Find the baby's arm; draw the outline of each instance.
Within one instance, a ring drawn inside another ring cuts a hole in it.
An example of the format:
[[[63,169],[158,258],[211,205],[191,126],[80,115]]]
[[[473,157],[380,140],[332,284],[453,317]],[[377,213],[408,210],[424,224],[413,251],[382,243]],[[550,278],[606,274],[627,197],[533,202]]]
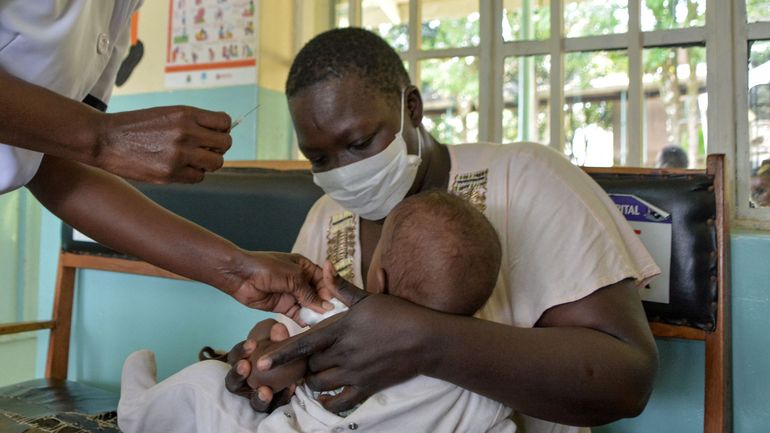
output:
[[[307,367],[307,358],[302,358],[270,371],[260,371],[254,367],[259,357],[290,336],[285,327],[272,319],[267,319],[256,324],[250,332],[248,338],[256,342],[256,346],[249,358],[252,367],[247,382],[251,388],[256,389],[260,386],[267,386],[276,392],[288,388],[304,377]]]

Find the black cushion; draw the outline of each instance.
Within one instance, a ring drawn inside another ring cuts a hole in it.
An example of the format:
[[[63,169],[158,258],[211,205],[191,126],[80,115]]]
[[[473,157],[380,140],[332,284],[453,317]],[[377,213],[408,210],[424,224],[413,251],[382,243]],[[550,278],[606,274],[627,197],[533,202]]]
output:
[[[208,174],[203,182],[191,185],[179,184],[161,185],[134,183],[137,188],[150,198],[164,207],[220,235],[247,250],[289,252],[309,209],[322,194],[322,190],[313,184],[311,172],[298,170],[286,171],[245,168],[225,168],[214,173]],[[62,225],[62,249],[68,252],[127,257],[96,243],[74,240],[71,226]]]
[[[716,299],[717,293],[716,228],[714,224],[716,217],[715,195],[713,189],[713,178],[704,174],[672,175],[600,174],[590,174],[607,193],[632,194],[670,213],[672,220],[672,227],[669,304],[645,302],[645,310],[650,320],[670,324],[688,326],[706,330],[713,330],[715,326]]]
[[[115,413],[120,395],[81,383],[43,379],[37,379],[0,388],[0,431],[6,433],[39,432],[56,432],[85,433],[89,432],[118,433]]]

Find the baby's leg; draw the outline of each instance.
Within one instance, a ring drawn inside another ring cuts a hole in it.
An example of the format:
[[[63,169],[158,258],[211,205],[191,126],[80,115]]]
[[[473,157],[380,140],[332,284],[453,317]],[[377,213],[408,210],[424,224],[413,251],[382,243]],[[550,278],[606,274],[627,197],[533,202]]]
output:
[[[224,380],[229,368],[228,364],[213,360],[196,363],[182,370],[160,383],[156,383],[156,367],[154,354],[146,349],[132,354],[126,359],[123,369],[121,387],[121,396],[118,408],[118,424],[123,433],[197,433],[227,432],[240,433],[254,432],[258,424],[266,415],[254,411],[250,406],[248,400],[231,393],[225,388]]]

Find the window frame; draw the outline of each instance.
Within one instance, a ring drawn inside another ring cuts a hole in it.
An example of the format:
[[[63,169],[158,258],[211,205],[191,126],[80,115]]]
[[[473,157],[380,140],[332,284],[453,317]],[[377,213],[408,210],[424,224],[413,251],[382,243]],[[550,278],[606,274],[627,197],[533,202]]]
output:
[[[408,63],[412,82],[419,83],[419,60],[460,56],[477,56],[479,60],[479,141],[503,142],[503,90],[504,62],[507,57],[549,55],[551,60],[549,111],[550,118],[549,145],[564,153],[564,57],[566,53],[623,49],[627,51],[629,80],[625,137],[628,151],[621,162],[623,166],[642,166],[644,150],[644,117],[643,54],[645,49],[702,45],[706,48],[707,77],[706,90],[708,99],[707,120],[707,153],[722,153],[726,155],[726,198],[737,226],[770,230],[770,208],[749,208],[749,183],[750,172],[747,111],[748,104],[748,41],[770,39],[770,22],[747,23],[745,0],[706,0],[706,18],[704,27],[641,31],[642,0],[628,0],[628,33],[566,38],[563,15],[563,0],[550,0],[550,36],[543,40],[503,41],[502,28],[503,0],[479,0],[480,26],[480,41],[479,46],[436,50],[422,50],[420,26],[420,0],[409,0],[409,49],[400,55]],[[362,26],[362,0],[349,0],[348,19],[352,26]],[[712,59],[731,59],[732,62],[716,61]]]
[[[733,208],[735,212],[736,224],[744,228],[770,230],[770,207],[754,208],[749,207],[751,169],[750,160],[749,128],[747,111],[748,107],[748,62],[749,58],[748,45],[750,41],[763,40],[770,41],[770,22],[748,23],[746,5],[746,1],[732,1],[732,14],[733,20],[734,55],[733,62],[734,66],[735,112],[735,133],[734,137],[735,149],[735,204]]]

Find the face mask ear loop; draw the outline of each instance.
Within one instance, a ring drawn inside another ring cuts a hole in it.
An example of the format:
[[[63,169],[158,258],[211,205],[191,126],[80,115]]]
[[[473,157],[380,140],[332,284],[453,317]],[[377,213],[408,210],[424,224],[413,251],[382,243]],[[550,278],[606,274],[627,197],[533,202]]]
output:
[[[416,129],[416,132],[418,140],[418,158],[421,158],[422,142],[422,135],[419,125]]]

